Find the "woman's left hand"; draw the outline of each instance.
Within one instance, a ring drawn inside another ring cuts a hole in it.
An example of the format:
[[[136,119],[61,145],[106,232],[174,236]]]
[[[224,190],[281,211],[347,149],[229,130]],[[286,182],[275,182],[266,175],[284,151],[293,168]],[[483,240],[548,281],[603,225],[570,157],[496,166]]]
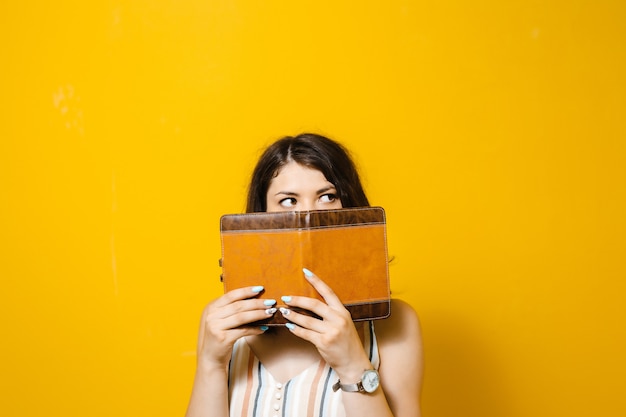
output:
[[[282,314],[293,324],[287,326],[295,335],[312,343],[317,349],[322,357],[341,377],[359,379],[364,369],[372,368],[349,312],[331,288],[313,273],[305,269],[304,274],[307,280],[323,298],[325,302],[313,298],[298,296],[291,296],[283,297],[283,301],[290,307],[296,307],[310,311],[317,315],[320,319],[297,313],[291,309]]]

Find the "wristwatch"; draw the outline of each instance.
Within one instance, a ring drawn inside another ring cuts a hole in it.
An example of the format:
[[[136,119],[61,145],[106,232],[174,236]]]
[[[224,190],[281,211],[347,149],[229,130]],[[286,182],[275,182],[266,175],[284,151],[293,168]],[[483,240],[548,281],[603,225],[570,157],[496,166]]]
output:
[[[375,370],[365,370],[361,378],[361,380],[354,384],[341,384],[341,381],[339,379],[332,387],[333,391],[335,392],[340,389],[347,392],[361,392],[372,393],[377,390],[380,384],[380,378],[378,372]]]

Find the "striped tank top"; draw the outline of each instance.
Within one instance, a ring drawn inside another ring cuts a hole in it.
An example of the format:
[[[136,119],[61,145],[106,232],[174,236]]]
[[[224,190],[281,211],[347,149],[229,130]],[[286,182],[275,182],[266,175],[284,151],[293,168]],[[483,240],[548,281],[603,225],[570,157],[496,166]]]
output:
[[[333,392],[332,385],[338,380],[337,373],[322,360],[314,364],[284,384],[276,381],[250,349],[243,337],[234,344],[229,371],[229,393],[230,417],[345,417],[342,401],[342,391]],[[364,347],[374,368],[378,370],[380,361],[373,323],[370,322],[364,326]]]

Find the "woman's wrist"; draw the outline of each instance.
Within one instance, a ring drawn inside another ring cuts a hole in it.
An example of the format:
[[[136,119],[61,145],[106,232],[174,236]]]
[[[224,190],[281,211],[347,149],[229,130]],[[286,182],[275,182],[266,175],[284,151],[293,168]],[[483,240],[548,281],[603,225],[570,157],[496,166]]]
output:
[[[199,358],[197,362],[197,372],[200,372],[204,374],[221,373],[227,374],[229,361],[224,362],[226,363],[219,362],[206,358]]]
[[[343,367],[339,369],[334,368],[340,380],[343,384],[351,384],[360,381],[363,374],[365,370],[373,369],[372,364],[367,360],[363,361],[359,361],[358,363],[351,363],[347,366]]]

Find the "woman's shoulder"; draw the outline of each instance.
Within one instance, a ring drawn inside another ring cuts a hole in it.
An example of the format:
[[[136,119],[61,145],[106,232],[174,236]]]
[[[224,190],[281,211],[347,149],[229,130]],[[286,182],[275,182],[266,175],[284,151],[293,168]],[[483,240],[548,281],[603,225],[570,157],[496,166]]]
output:
[[[376,323],[381,325],[379,326],[385,327],[390,325],[392,326],[404,322],[408,320],[410,325],[419,325],[419,320],[418,315],[414,308],[408,303],[402,300],[398,299],[392,299],[390,309],[391,313],[389,317],[385,319],[381,320]],[[379,327],[377,324],[377,328]]]
[[[421,341],[421,328],[418,315],[413,307],[406,302],[398,299],[391,299],[391,313],[389,317],[375,322],[376,334],[382,344],[388,341],[396,341],[405,340],[408,338],[412,338],[417,342]]]

